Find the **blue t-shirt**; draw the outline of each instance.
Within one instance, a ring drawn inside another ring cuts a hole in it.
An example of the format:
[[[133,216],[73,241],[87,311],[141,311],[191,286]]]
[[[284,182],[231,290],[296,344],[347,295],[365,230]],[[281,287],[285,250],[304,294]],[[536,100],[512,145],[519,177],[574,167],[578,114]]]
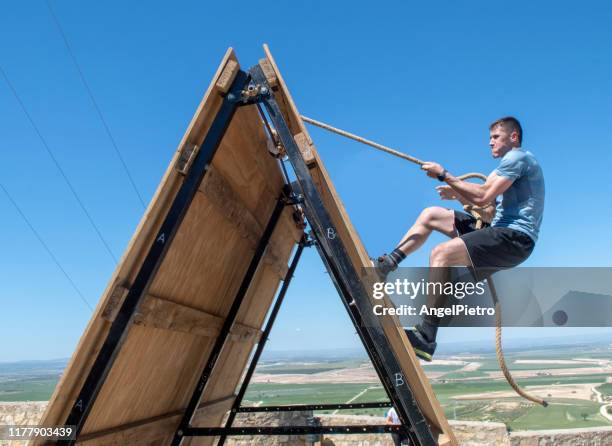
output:
[[[505,227],[523,232],[530,236],[535,243],[538,238],[539,231],[543,215],[545,190],[542,170],[532,153],[521,148],[516,148],[511,150],[502,157],[500,164],[495,171],[498,175],[513,180],[513,184],[503,193],[502,199],[497,202],[496,215],[490,224],[494,227]]]

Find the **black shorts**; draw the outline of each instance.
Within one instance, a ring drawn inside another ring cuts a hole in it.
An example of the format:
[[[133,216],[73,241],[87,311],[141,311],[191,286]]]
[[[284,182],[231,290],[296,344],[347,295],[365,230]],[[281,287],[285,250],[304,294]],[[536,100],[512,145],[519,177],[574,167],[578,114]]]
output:
[[[502,227],[491,227],[487,225],[481,229],[476,229],[476,218],[469,214],[463,212],[455,211],[455,227],[460,238],[464,241],[473,264],[476,269],[491,274],[496,271],[517,266],[529,257],[535,245],[534,241],[527,234],[513,229]]]

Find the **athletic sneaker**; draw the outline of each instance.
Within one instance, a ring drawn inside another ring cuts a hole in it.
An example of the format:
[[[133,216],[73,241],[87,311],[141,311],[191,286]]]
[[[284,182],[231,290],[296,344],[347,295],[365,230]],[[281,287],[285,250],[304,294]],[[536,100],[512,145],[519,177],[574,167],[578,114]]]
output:
[[[383,255],[375,259],[371,258],[377,273],[383,282],[385,280],[389,273],[397,269],[398,265],[386,254]]]
[[[421,332],[417,326],[413,327],[410,329],[405,329],[406,334],[417,356],[422,359],[431,363],[434,352],[436,348],[437,344],[436,342],[429,342]]]

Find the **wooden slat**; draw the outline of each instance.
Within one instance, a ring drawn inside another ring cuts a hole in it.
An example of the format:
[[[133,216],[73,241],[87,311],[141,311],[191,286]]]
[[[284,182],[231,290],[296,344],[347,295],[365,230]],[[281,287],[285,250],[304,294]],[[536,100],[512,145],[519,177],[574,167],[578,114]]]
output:
[[[229,60],[222,71],[217,80],[216,85],[219,92],[223,93],[227,93],[236,77],[239,70],[239,66],[237,62],[233,60]]]
[[[144,299],[134,317],[133,324],[149,327],[177,331],[205,337],[216,337],[219,333],[224,321],[222,317],[177,303],[170,300],[148,294]],[[235,341],[243,341],[250,340],[257,342],[261,333],[258,328],[236,323],[231,332],[231,339]],[[111,301],[107,306],[102,317],[112,323],[122,301]],[[126,295],[128,290],[123,287],[117,287]]]
[[[294,136],[294,138],[298,147],[307,166],[312,167],[316,164],[316,160],[314,156],[313,152],[311,148],[311,144],[309,143],[307,138],[304,133],[300,132]]]
[[[183,332],[200,336],[215,337],[219,334],[225,318],[217,316],[164,299],[148,295],[134,317],[134,323],[138,325]],[[248,340],[256,342],[260,334],[260,329],[235,322],[230,333],[230,340],[237,342],[243,342]]]
[[[365,248],[352,224],[327,172],[314,146],[307,130],[267,45],[263,47],[268,61],[274,70],[278,83],[278,89],[276,96],[285,117],[294,136],[302,132],[308,143],[315,162],[310,162],[310,171],[325,206],[344,245],[356,271],[362,274],[361,278],[366,289],[372,289],[372,283],[379,280],[372,275],[372,264]],[[400,363],[404,375],[424,415],[429,422],[434,432],[445,434],[453,446],[458,443],[431,386],[409,342],[397,317],[381,318],[385,334]],[[384,305],[391,306],[391,302],[387,298]]]
[[[129,291],[128,287],[124,286],[123,281],[120,281],[115,287],[109,294],[109,296],[106,300],[105,304],[100,316],[101,318],[110,322],[114,321],[121,306],[126,298]]]
[[[188,142],[180,151],[180,155],[177,161],[176,165],[176,169],[180,174],[185,175],[187,174],[189,170],[199,151],[199,146]]]
[[[268,83],[274,90],[278,85],[278,79],[274,70],[274,69],[268,59],[262,58],[264,59],[260,59],[259,63],[265,76]]]

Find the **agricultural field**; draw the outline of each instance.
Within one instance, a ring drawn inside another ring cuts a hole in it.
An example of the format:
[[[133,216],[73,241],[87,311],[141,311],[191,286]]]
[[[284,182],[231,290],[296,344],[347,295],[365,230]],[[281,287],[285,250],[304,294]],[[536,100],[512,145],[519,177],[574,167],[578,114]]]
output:
[[[58,381],[58,376],[40,376],[38,377],[4,379],[0,378],[0,402],[31,401],[45,401],[49,399]]]
[[[523,400],[514,393],[502,376],[494,353],[458,354],[441,357],[423,367],[446,414],[449,419],[503,422],[512,430],[555,429],[612,425],[612,347],[606,345],[597,347],[555,348],[525,351],[510,351],[506,353],[506,361],[520,385],[528,391],[546,399],[551,406],[543,408]],[[360,402],[386,402],[388,398],[373,368],[365,357],[304,357],[294,356],[262,359],[247,390],[243,405],[281,405]],[[43,401],[49,399],[67,360],[42,362],[0,363],[0,401]],[[384,415],[386,408],[349,410],[345,413],[368,415]]]
[[[556,349],[533,351],[513,351],[506,354],[506,360],[518,381],[525,389],[547,400],[550,404],[548,408],[539,407],[518,397],[504,380],[494,354],[458,355],[444,357],[423,366],[432,383],[435,392],[449,419],[504,422],[510,430],[556,429],[612,425],[612,417],[606,418],[601,412],[608,413],[610,408],[604,404],[612,391],[612,349],[579,347],[572,349]],[[264,363],[258,367],[256,376],[247,393],[245,404],[267,405],[389,401],[385,392],[367,360],[350,362],[351,368],[343,361],[328,361],[321,364],[309,363],[308,370],[325,369],[307,376],[297,373],[298,365],[294,363],[275,363],[272,369]],[[383,415],[386,409],[357,409],[346,412],[371,415]]]
[[[14,363],[0,363],[0,402],[31,401],[45,401],[49,399],[53,391],[66,364],[67,360],[55,360],[53,361],[25,361]]]
[[[603,394],[606,397],[612,398],[612,382],[607,382],[597,387],[597,390]]]

